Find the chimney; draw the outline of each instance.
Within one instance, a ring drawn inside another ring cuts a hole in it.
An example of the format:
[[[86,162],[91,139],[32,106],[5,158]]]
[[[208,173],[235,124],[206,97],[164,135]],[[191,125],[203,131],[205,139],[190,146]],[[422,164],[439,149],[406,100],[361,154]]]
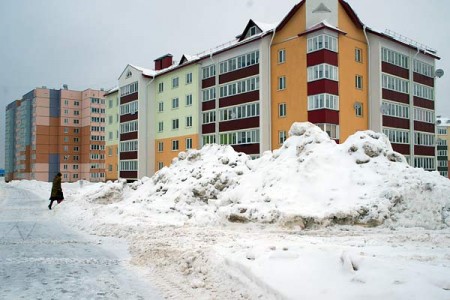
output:
[[[63,88],[64,90],[68,90],[68,85],[67,84],[63,84]]]
[[[171,54],[167,54],[163,56],[154,60],[155,66],[155,68],[154,68],[156,71],[164,69],[169,67],[172,66],[173,62],[173,60],[172,62],[173,57]]]

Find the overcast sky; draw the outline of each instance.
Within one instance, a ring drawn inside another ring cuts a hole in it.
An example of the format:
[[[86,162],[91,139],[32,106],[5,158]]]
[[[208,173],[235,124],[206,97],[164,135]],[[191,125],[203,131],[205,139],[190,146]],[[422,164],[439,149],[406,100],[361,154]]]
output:
[[[194,54],[231,40],[242,31],[250,18],[267,23],[278,23],[299,0],[194,0],[188,1],[174,0],[0,0],[0,168],[4,167],[4,122],[6,105],[36,87],[45,86],[58,89],[67,83],[70,89],[109,88],[115,85],[118,77],[128,63],[153,69],[153,59],[167,53],[172,53],[177,61],[183,53]],[[382,31],[390,29],[438,50],[438,55],[443,58],[436,64],[448,74],[437,81],[436,94],[437,113],[450,117],[450,21],[450,0],[347,0],[366,26]]]

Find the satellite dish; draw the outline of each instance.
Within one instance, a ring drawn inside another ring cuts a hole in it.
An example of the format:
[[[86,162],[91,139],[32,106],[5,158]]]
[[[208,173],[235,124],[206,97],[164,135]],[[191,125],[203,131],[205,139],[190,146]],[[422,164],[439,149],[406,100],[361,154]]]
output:
[[[389,110],[389,108],[388,104],[385,103],[381,105],[380,110],[383,115],[387,114]]]
[[[441,69],[437,69],[435,72],[435,76],[439,78],[440,78],[444,75],[444,71]]]

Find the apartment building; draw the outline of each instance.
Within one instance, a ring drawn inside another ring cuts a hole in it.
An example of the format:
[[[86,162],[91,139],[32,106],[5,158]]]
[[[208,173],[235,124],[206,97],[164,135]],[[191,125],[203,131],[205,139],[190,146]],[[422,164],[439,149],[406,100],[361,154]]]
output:
[[[199,73],[198,58],[184,55],[178,64],[173,64],[171,55],[167,55],[156,60],[155,70],[157,69],[159,60],[167,59],[167,63],[172,66],[160,71],[157,75],[154,82],[154,105],[151,109],[156,112],[155,117],[156,130],[155,137],[155,171],[170,165],[174,157],[176,157],[180,151],[185,151],[193,148],[197,149],[201,147],[199,139]]]
[[[118,173],[118,160],[119,126],[119,96],[118,87],[114,87],[116,88],[111,89],[105,93],[106,121],[106,140],[105,145],[106,149],[105,154],[105,166],[106,180],[116,180],[119,178]]]
[[[250,20],[235,39],[216,48],[193,56],[184,55],[178,64],[174,64],[172,55],[168,54],[156,59],[154,70],[128,65],[119,79],[120,116],[119,155],[119,177],[135,180],[143,176],[150,176],[156,171],[167,165],[182,151],[212,143],[230,145],[237,151],[256,157],[265,151],[279,148],[285,140],[292,123],[309,121],[324,129],[338,144],[356,131],[368,129],[386,133],[395,150],[405,155],[411,165],[429,170],[436,170],[435,105],[434,98],[436,51],[391,32],[382,33],[371,29],[363,23],[347,2],[340,0],[303,0],[292,8],[277,26]]]
[[[232,146],[236,151],[245,153],[253,157],[257,157],[263,152],[271,148],[269,136],[270,128],[270,110],[269,87],[268,83],[270,79],[269,54],[271,36],[274,26],[250,20],[240,35],[230,45],[216,51],[200,60],[201,72],[201,136],[202,145],[213,143]]]
[[[6,113],[6,180],[21,179],[32,179],[44,181],[51,181],[57,172],[61,172],[63,181],[70,182],[85,179],[91,181],[104,181],[105,177],[104,162],[104,124],[105,113],[103,91],[88,89],[84,91],[74,91],[65,86],[60,90],[41,88],[37,88],[24,95],[21,100],[14,101],[7,106]]]
[[[154,99],[150,96],[153,92],[153,83],[156,72],[131,65],[127,65],[119,78],[119,177],[130,181],[154,174],[155,165],[154,161],[155,153],[154,149],[155,133],[155,124],[154,111],[149,108],[153,106]],[[171,65],[164,65],[165,68]]]
[[[336,0],[318,1],[306,0],[296,5],[280,23],[277,27],[271,48],[271,97],[272,101],[271,110],[272,132],[271,131],[272,148],[276,149],[284,142],[291,124],[297,121],[309,121],[316,124],[329,134],[331,138],[337,141],[344,140],[356,131],[368,129],[368,93],[367,42],[362,25],[354,12],[345,2]]]
[[[449,178],[448,165],[449,167],[450,161],[448,155],[448,146],[450,143],[450,118],[445,118],[438,116],[436,121],[437,131],[437,169],[442,176]]]

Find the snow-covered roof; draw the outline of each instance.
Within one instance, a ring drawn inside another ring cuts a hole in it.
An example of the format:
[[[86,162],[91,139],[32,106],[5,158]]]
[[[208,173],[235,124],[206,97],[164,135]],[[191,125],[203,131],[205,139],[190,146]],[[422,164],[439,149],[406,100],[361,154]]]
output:
[[[339,33],[345,34],[347,33],[343,31],[337,27],[327,22],[329,21],[325,20],[322,20],[322,21],[318,23],[313,25],[307,29],[302,33],[299,35],[304,35],[318,30],[326,28]]]
[[[153,77],[157,75],[157,71],[149,69],[144,68],[130,64],[128,64],[132,67],[142,72],[144,74],[142,75]]]
[[[118,91],[119,89],[119,87],[117,86],[114,87],[106,91],[105,96],[113,93]]]
[[[273,24],[261,22],[259,21],[253,20],[254,23],[264,32],[266,32],[274,29],[277,25],[278,24]]]

